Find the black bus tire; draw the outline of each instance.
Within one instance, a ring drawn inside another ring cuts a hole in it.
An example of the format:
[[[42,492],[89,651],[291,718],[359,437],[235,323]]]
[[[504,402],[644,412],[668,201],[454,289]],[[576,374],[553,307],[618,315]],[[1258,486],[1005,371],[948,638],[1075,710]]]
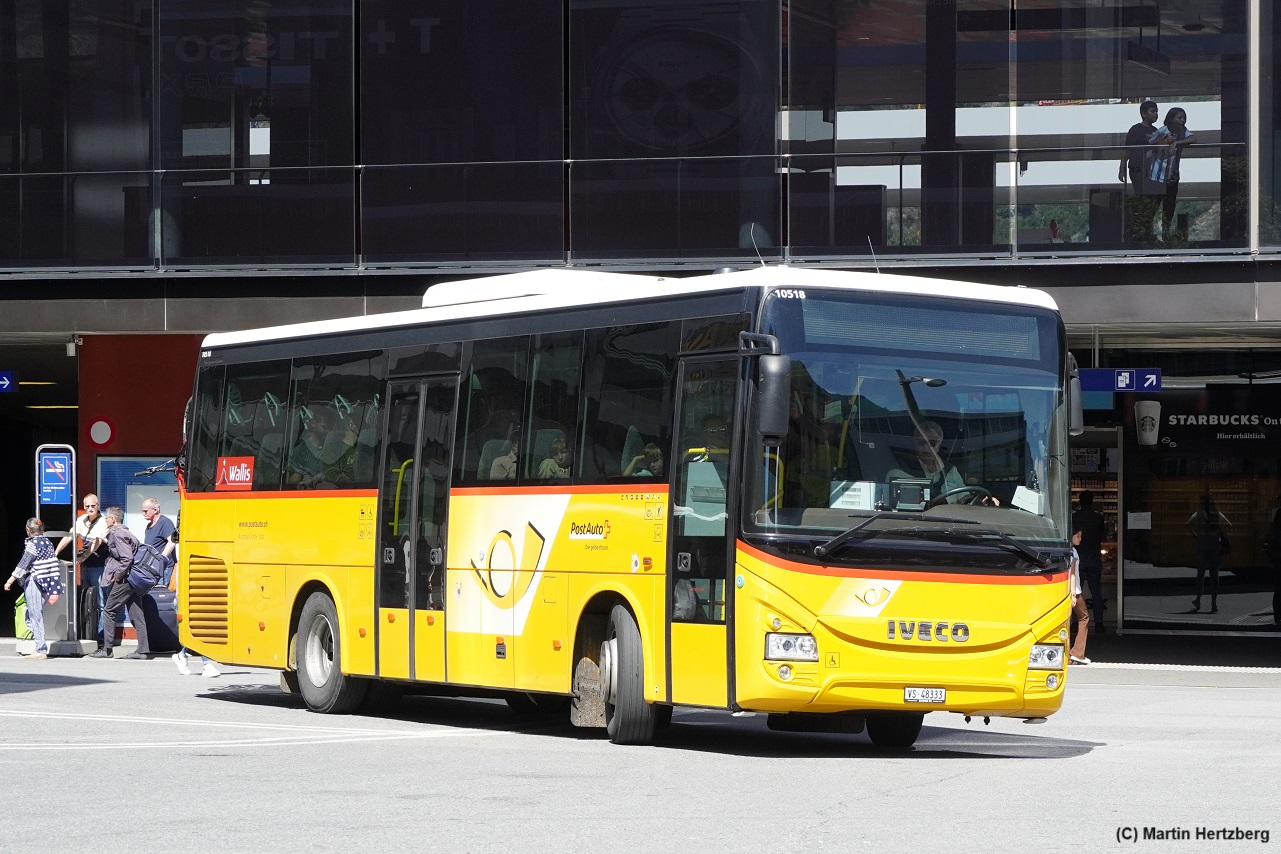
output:
[[[324,592],[314,592],[306,601],[300,615],[297,640],[298,678],[300,692],[308,708],[318,713],[343,714],[353,712],[364,698],[367,687],[366,681],[341,673],[341,639],[335,605]]]
[[[605,703],[606,727],[610,740],[616,744],[647,744],[652,742],[655,729],[654,707],[644,700],[644,664],[640,633],[630,612],[623,605],[615,605],[610,614],[606,643],[614,643],[615,647],[611,666],[615,668],[614,681],[616,686],[613,694]]]
[[[378,679],[365,679],[366,687],[365,695],[359,706],[360,713],[370,715],[383,715],[394,711],[401,701],[403,694],[403,686],[397,682]]]

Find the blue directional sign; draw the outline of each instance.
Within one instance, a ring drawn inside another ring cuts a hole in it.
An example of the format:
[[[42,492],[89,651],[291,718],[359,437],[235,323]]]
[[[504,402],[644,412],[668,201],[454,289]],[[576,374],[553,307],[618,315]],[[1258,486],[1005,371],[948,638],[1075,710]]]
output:
[[[71,490],[72,462],[71,453],[45,453],[40,455],[39,462],[40,504],[45,505],[69,505],[73,503]]]
[[[1093,368],[1079,370],[1082,392],[1142,392],[1149,393],[1161,391],[1161,370],[1156,368],[1136,369]]]
[[[0,393],[17,391],[18,387],[18,380],[16,374],[11,371],[0,371]]]

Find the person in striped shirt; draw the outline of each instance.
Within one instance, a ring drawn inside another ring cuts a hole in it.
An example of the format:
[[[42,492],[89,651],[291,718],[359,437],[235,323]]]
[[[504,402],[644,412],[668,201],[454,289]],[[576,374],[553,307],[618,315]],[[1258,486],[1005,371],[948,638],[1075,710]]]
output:
[[[30,659],[46,659],[48,651],[43,620],[43,605],[46,600],[51,604],[55,604],[64,592],[59,563],[52,544],[43,534],[43,525],[38,518],[29,518],[25,524],[26,540],[22,557],[4,585],[4,590],[9,590],[16,580],[22,584],[27,605],[26,620],[35,640],[35,652]]]
[[[1154,130],[1150,141],[1155,147],[1155,154],[1149,167],[1148,178],[1153,185],[1165,187],[1162,205],[1163,236],[1167,242],[1172,236],[1170,229],[1175,213],[1179,183],[1179,168],[1183,149],[1195,141],[1195,135],[1187,129],[1187,114],[1182,108],[1174,107],[1167,112],[1164,124]]]

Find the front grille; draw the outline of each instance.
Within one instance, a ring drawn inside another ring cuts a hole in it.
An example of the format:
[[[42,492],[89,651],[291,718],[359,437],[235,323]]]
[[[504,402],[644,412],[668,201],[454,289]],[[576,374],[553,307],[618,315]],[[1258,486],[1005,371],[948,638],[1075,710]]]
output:
[[[227,567],[223,561],[213,558],[194,555],[190,558],[187,585],[187,611],[185,619],[193,637],[204,642],[215,644],[227,644],[229,620],[229,575]]]

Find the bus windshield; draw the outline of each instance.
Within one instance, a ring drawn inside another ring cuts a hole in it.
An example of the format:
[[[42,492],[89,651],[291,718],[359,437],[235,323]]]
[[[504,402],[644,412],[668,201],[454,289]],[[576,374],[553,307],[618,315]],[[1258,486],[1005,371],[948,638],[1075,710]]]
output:
[[[846,563],[897,565],[926,563],[935,568],[1042,568],[1049,559],[1061,560],[1068,547],[1066,412],[1063,391],[1064,337],[1057,316],[1045,309],[988,303],[814,290],[773,292],[763,307],[761,330],[776,336],[791,365],[789,432],[775,448],[758,441],[749,456],[745,535],[762,546],[785,549],[791,557]]]

